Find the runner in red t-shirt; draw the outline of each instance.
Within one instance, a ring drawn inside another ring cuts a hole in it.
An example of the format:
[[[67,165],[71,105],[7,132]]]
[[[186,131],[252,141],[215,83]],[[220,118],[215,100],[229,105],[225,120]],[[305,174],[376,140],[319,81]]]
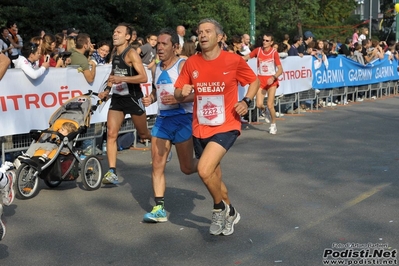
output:
[[[259,87],[259,82],[256,76],[245,61],[238,55],[222,51],[218,43],[223,38],[223,29],[217,21],[210,19],[204,19],[198,23],[198,36],[202,53],[190,57],[185,64],[175,84],[175,96],[180,102],[194,91],[193,130],[193,140],[196,157],[199,158],[198,167],[198,173],[213,198],[214,204],[210,233],[214,235],[231,235],[234,231],[234,226],[240,219],[240,215],[230,203],[226,186],[222,181],[220,162],[228,150],[234,143],[240,132],[241,127],[240,116],[246,115],[249,106]],[[246,95],[240,102],[238,98],[238,81],[243,86],[250,84]]]
[[[244,59],[249,60],[247,59],[256,57],[257,59],[258,77],[260,81],[260,87],[257,93],[256,98],[256,105],[261,111],[265,113],[265,118],[266,122],[271,123],[269,130],[270,134],[277,134],[276,119],[276,115],[274,107],[275,95],[277,89],[279,85],[278,81],[278,77],[283,73],[282,64],[281,66],[280,58],[277,51],[272,47],[274,39],[273,35],[269,34],[263,34],[263,46],[255,49],[248,55],[244,56]],[[263,103],[267,92],[268,96],[267,103],[267,107],[266,109]]]

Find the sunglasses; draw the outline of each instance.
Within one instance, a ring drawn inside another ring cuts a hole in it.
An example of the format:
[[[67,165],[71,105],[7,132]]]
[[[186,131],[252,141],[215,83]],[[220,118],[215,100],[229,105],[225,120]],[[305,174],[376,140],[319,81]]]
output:
[[[271,40],[263,39],[264,42],[271,42]]]

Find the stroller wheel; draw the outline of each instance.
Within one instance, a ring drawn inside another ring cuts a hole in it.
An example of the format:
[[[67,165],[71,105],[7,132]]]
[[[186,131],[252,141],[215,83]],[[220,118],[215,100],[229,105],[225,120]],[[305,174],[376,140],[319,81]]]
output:
[[[38,193],[38,189],[39,179],[37,175],[38,173],[33,167],[28,164],[24,163],[22,163],[17,170],[16,174],[15,189],[16,193],[16,197],[19,199],[29,199],[34,197]]]
[[[50,188],[54,188],[58,187],[61,183],[61,181],[52,181],[44,180],[44,183]]]
[[[102,167],[101,163],[97,157],[93,155],[90,155],[86,157],[82,163],[81,172],[82,183],[87,190],[95,190],[99,188],[100,188],[102,179]]]

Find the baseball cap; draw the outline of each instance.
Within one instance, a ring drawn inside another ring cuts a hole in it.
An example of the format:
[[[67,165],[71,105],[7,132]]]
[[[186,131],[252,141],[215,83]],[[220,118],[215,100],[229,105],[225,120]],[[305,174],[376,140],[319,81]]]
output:
[[[79,34],[80,31],[74,28],[68,28],[67,30],[67,34],[68,36],[73,33],[78,34]]]
[[[315,38],[315,37],[311,31],[306,31],[304,34],[305,39],[309,38],[310,37]]]

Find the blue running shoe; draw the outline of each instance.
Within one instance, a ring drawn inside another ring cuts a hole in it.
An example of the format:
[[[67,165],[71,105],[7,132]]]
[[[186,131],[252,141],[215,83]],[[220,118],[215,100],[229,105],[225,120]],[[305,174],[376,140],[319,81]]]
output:
[[[157,205],[153,207],[152,211],[144,215],[143,220],[144,222],[153,223],[162,222],[166,222],[167,220],[167,216],[165,211],[162,205]]]

